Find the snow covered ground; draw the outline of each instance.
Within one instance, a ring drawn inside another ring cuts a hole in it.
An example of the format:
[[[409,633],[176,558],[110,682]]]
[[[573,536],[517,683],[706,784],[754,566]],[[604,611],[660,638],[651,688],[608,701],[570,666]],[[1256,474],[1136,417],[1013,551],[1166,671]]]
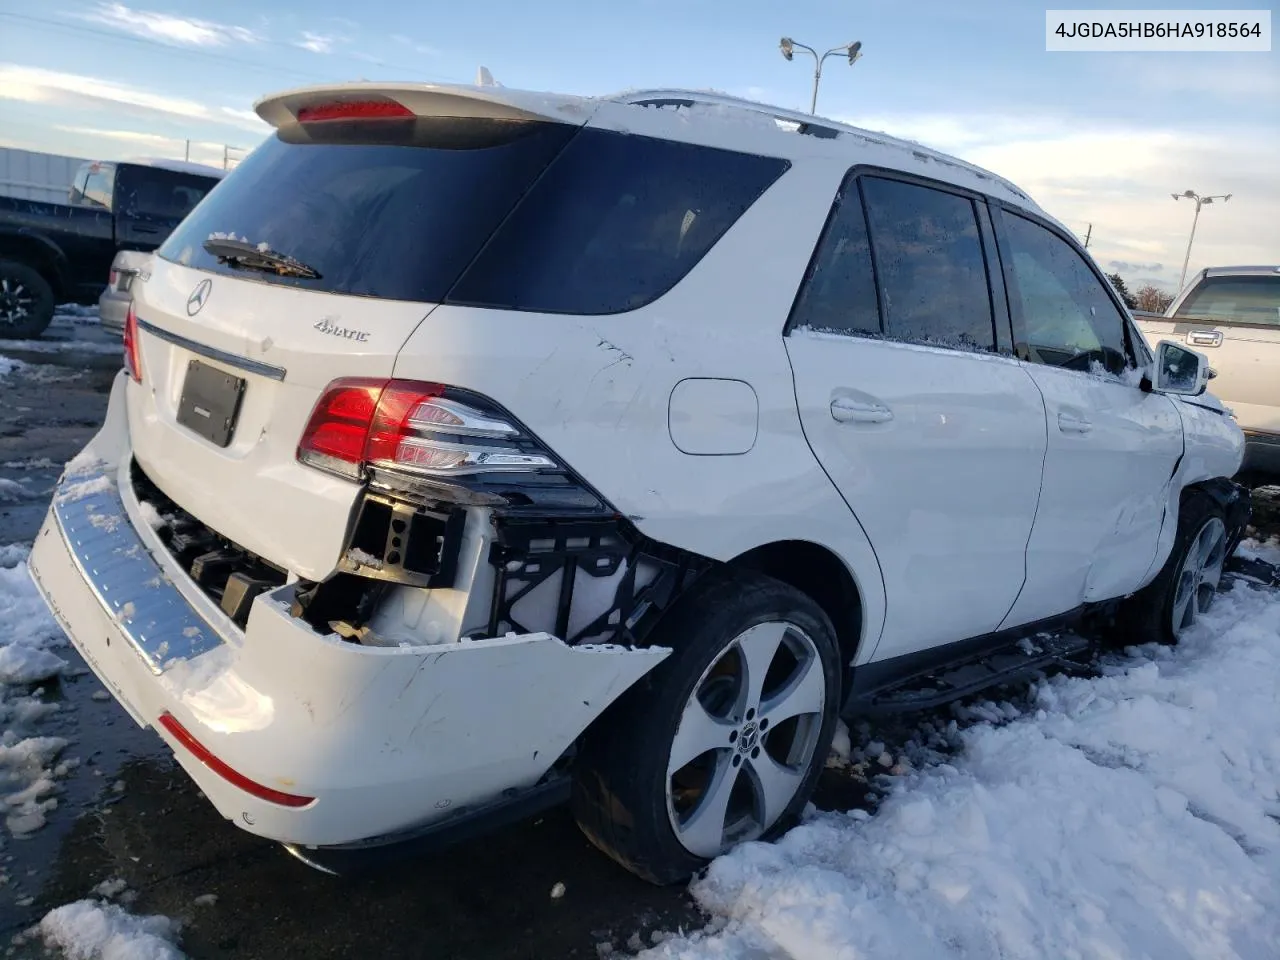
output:
[[[817,814],[774,845],[750,844],[714,862],[691,892],[714,919],[707,930],[671,938],[641,955],[646,960],[810,960],[986,958],[1280,958],[1280,591],[1236,583],[1180,647],[1131,649],[1110,659],[1096,678],[1057,677],[1039,685],[1022,710],[1005,704],[987,711],[995,720],[948,732],[955,749],[942,753],[917,745],[908,772],[885,780],[889,794],[876,813]],[[1280,561],[1280,543],[1246,543],[1245,554]]]

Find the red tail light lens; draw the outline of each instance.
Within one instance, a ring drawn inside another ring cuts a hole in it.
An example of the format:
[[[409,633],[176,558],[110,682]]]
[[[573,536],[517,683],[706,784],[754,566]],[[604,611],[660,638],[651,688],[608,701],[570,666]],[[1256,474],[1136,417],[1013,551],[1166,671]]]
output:
[[[136,313],[132,304],[130,304],[123,332],[124,367],[134,382],[141,383],[142,377]]]
[[[367,468],[373,466],[439,476],[499,472],[522,472],[558,468],[558,463],[508,420],[448,396],[446,387],[438,384],[407,381],[350,378],[331,382],[318,402],[303,433],[297,452],[298,461],[355,480],[362,479]]]
[[[258,783],[239,773],[215,756],[205,747],[175,718],[169,712],[160,715],[157,721],[197,759],[219,776],[243,791],[266,801],[288,807],[303,807],[313,802],[315,798],[285,793]]]
[[[412,118],[415,114],[401,103],[391,100],[365,100],[363,101],[338,101],[302,107],[297,110],[296,117],[299,123],[307,123],[342,120],[385,119]]]
[[[114,288],[118,281],[118,271],[112,268],[109,272],[109,287]]]

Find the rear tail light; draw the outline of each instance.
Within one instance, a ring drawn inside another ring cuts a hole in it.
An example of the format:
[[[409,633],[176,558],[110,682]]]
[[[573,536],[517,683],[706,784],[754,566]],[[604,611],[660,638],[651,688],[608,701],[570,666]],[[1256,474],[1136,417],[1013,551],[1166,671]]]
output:
[[[315,798],[286,793],[256,782],[236,771],[214,755],[205,747],[175,718],[169,712],[163,712],[156,721],[197,759],[220,777],[247,793],[263,800],[283,806],[296,808],[305,806],[313,802]]]
[[[131,302],[127,315],[123,332],[124,366],[130,377],[137,383],[141,383],[142,377],[142,372],[138,339],[138,333],[136,313]]]
[[[397,101],[387,99],[377,100],[337,101],[301,107],[295,115],[299,123],[310,123],[328,121],[351,120],[414,118],[414,112]]]
[[[350,378],[333,381],[321,396],[303,433],[297,452],[298,461],[356,481],[363,478],[367,469],[374,467],[436,477],[499,473],[525,473],[561,469],[557,461],[531,437],[501,415],[450,395],[447,387],[437,384],[407,381]]]
[[[117,285],[119,275],[117,270],[111,269],[109,272],[109,287],[113,288]]]

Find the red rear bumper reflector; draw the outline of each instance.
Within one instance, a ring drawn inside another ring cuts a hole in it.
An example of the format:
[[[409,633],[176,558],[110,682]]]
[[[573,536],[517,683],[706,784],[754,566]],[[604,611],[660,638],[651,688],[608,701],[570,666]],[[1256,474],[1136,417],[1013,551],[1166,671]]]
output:
[[[164,711],[157,721],[194,756],[218,775],[243,791],[266,801],[288,807],[303,807],[313,802],[315,798],[289,794],[258,783],[237,772],[215,756],[169,713]]]

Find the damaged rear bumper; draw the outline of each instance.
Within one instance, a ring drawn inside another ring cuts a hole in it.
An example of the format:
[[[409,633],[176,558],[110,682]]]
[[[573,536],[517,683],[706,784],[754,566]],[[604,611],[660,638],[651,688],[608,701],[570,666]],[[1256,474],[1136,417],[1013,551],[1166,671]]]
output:
[[[545,633],[419,646],[368,647],[319,633],[290,614],[292,584],[256,597],[243,632],[186,576],[145,521],[128,479],[130,456],[121,377],[114,386],[105,427],[64,477],[30,557],[32,575],[50,607],[92,669],[139,724],[155,729],[221,814],[248,831],[303,848],[349,844],[403,833],[536,786],[588,725],[620,694],[667,655],[667,649],[568,645]],[[260,796],[228,778],[226,768],[260,787],[307,802],[289,806]],[[202,759],[169,726],[173,721],[218,762]]]

